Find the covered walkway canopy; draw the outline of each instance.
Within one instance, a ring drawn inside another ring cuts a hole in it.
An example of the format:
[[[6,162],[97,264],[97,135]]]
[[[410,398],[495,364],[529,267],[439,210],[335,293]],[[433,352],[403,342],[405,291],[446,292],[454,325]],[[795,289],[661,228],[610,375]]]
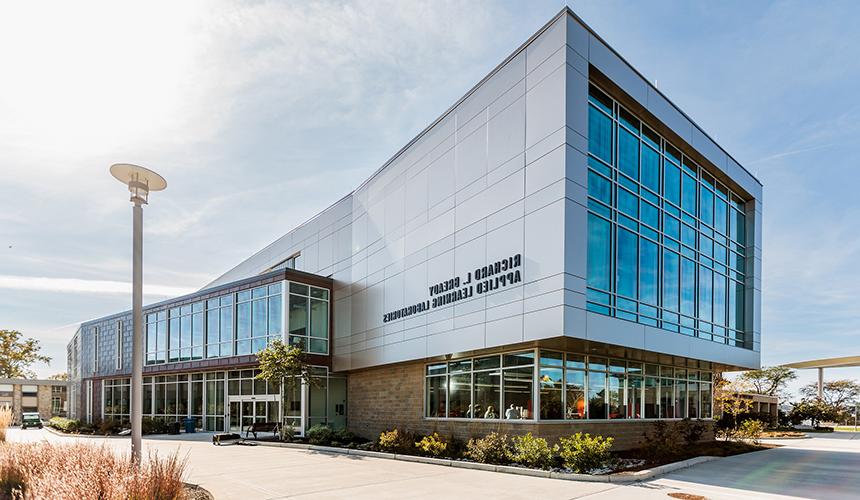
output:
[[[823,393],[824,368],[860,367],[860,356],[847,356],[845,357],[827,358],[783,364],[784,367],[799,369],[818,369],[818,397],[822,399]]]

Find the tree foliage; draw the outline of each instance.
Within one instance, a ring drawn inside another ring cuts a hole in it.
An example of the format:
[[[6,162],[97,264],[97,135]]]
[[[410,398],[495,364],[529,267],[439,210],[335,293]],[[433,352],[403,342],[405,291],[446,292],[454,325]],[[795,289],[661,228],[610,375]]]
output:
[[[735,381],[730,381],[719,376],[715,381],[714,388],[714,401],[717,408],[721,414],[727,414],[736,417],[750,411],[752,406],[752,399],[741,397],[741,394],[751,392],[750,385],[747,381],[739,379]]]
[[[273,385],[278,386],[282,383],[288,387],[293,388],[300,385],[302,381],[310,384],[314,382],[311,373],[311,366],[301,348],[287,345],[277,338],[269,344],[266,348],[258,353],[259,366],[260,372],[255,378],[267,381]]]
[[[49,380],[67,381],[69,380],[68,373],[64,372],[60,373],[54,374],[48,377]]]
[[[812,425],[815,427],[819,426],[822,422],[829,421],[833,422],[839,420],[840,416],[840,411],[832,405],[824,401],[818,400],[817,397],[805,399],[793,405],[788,417],[792,424],[797,425],[806,420],[810,420]]]
[[[845,412],[853,409],[852,405],[856,401],[860,400],[860,384],[853,380],[847,379],[842,380],[828,381],[823,383],[823,401],[834,408],[837,412]],[[801,393],[805,399],[817,399],[818,391],[817,383],[811,383],[801,388]]]
[[[745,372],[740,375],[740,379],[748,382],[751,387],[751,392],[772,396],[783,396],[786,387],[789,382],[797,378],[795,371],[789,368],[780,366],[775,366],[771,367],[766,367],[759,370],[753,370]]]
[[[35,374],[30,368],[34,363],[39,362],[49,363],[51,358],[40,353],[41,346],[38,340],[31,338],[24,338],[21,332],[14,330],[0,330],[0,378],[35,378]]]

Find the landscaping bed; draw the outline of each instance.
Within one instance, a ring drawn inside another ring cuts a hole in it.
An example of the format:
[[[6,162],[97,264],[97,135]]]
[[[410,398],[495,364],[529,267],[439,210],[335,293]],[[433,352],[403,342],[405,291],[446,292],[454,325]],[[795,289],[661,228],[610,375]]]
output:
[[[47,422],[47,426],[63,433],[83,435],[97,435],[101,436],[120,435],[121,432],[126,431],[130,428],[127,422],[121,422],[110,420],[97,420],[90,424],[78,420],[61,417],[53,417]],[[145,417],[142,420],[142,434],[146,435],[157,434],[168,434],[170,423]]]
[[[553,444],[531,434],[515,436],[493,433],[466,442],[443,436],[435,432],[426,436],[397,429],[383,432],[375,442],[360,438],[345,430],[335,431],[323,425],[311,427],[304,438],[280,442],[259,441],[264,444],[326,452],[377,457],[545,477],[594,481],[638,481],[655,475],[716,458],[766,449],[770,446],[737,441],[700,441],[708,426],[702,421],[685,420],[671,425],[661,421],[655,422],[652,429],[643,436],[646,446],[637,449],[615,452],[611,450],[613,439],[581,433],[563,437]]]
[[[704,456],[715,457],[725,457],[763,450],[776,447],[775,445],[761,444],[756,444],[740,441],[734,441],[714,440],[688,444],[683,447],[676,452],[660,456],[654,456],[639,466],[626,469],[630,471],[637,471]],[[614,453],[619,459],[647,456],[648,450],[641,448],[627,450]]]

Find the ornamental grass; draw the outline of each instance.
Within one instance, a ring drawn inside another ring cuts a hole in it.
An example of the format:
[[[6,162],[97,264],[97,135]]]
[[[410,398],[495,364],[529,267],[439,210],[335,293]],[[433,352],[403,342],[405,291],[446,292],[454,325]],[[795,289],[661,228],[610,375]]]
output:
[[[12,423],[13,415],[11,408],[7,406],[2,406],[0,409],[0,442],[5,441],[6,436],[6,432],[8,428]]]
[[[117,454],[107,448],[80,443],[69,445],[43,443],[0,443],[0,499],[40,500],[46,499],[100,500],[151,499],[162,500],[187,498],[183,480],[187,459],[181,459],[175,454],[162,458],[152,451],[139,468],[133,466],[130,456]]]

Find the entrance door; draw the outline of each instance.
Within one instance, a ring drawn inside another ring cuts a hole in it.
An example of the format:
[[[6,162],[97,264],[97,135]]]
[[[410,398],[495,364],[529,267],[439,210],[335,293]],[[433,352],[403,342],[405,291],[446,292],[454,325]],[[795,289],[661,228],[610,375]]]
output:
[[[229,432],[241,433],[248,429],[249,426],[254,423],[276,422],[279,420],[280,402],[280,395],[268,395],[246,396],[236,395],[238,396],[229,396],[228,414]]]
[[[242,429],[241,428],[241,401],[230,401],[229,406],[229,424],[228,428],[229,432],[240,433]]]

